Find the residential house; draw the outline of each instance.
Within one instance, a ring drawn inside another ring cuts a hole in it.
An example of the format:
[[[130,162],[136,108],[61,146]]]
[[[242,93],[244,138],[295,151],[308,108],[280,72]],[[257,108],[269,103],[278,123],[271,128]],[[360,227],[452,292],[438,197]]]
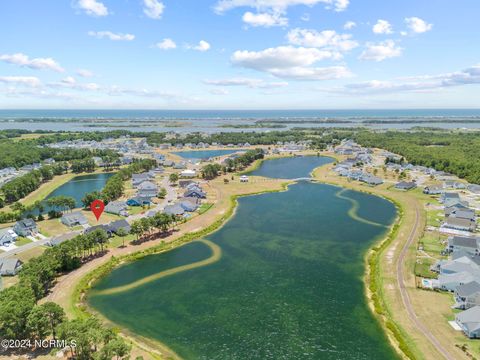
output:
[[[191,184],[196,184],[198,183],[192,180],[179,180],[179,185],[181,188],[185,188]]]
[[[15,258],[8,258],[6,259],[0,259],[0,275],[3,276],[15,276],[20,270],[23,264],[19,259]]]
[[[473,237],[456,236],[448,237],[448,244],[446,250],[446,252],[452,253],[462,251],[471,255],[480,255],[480,239]]]
[[[474,184],[469,184],[467,187],[467,189],[471,192],[475,193],[476,194],[480,194],[480,185]]]
[[[20,236],[26,237],[29,236],[33,236],[37,234],[38,232],[37,226],[34,220],[30,218],[26,218],[21,220],[17,222],[16,223],[13,228],[14,232]]]
[[[92,226],[86,229],[84,233],[87,234],[89,234],[97,230],[101,230],[105,231],[105,232],[109,238],[112,236],[112,233],[108,225],[106,224],[100,224],[102,225],[98,225]]]
[[[197,210],[199,206],[198,205],[198,204],[193,203],[189,201],[182,201],[184,202],[179,202],[180,206],[186,211],[189,212],[193,212]]]
[[[467,337],[472,338],[480,338],[480,306],[475,306],[471,308],[460,313],[455,316],[455,321],[459,326]]]
[[[119,220],[112,222],[109,224],[108,225],[111,232],[116,234],[118,235],[120,229],[122,229],[128,234],[129,234],[131,230],[131,226],[130,225],[127,221],[123,219],[124,220]]]
[[[186,169],[180,172],[180,176],[186,178],[192,178],[196,176],[197,174],[195,170]]]
[[[179,216],[184,214],[185,213],[185,209],[179,204],[175,204],[173,205],[169,205],[165,207],[164,212],[169,215],[174,215]]]
[[[455,273],[443,275],[438,275],[438,288],[447,291],[454,292],[457,287],[464,284],[474,281],[480,281],[480,277],[474,275],[468,272],[464,271],[464,272]]]
[[[461,204],[459,204],[449,207],[445,207],[444,212],[446,217],[451,216],[455,217],[464,218],[475,220],[475,211],[466,207]]]
[[[133,174],[132,177],[132,185],[135,189],[136,188],[142,183],[145,181],[150,181],[152,177],[149,173],[141,173],[139,174]]]
[[[64,214],[61,219],[61,222],[65,225],[71,227],[75,226],[79,226],[88,224],[88,222],[86,218],[82,212],[78,211],[77,212],[67,213],[69,214]]]
[[[144,197],[156,197],[158,194],[158,189],[157,185],[149,181],[146,181],[141,183],[138,187],[138,195]]]
[[[201,190],[195,189],[190,189],[185,192],[183,196],[186,197],[194,197],[202,199],[206,198],[206,194]]]
[[[126,202],[128,206],[142,206],[147,205],[149,206],[152,202],[151,197],[136,196],[130,199]]]
[[[113,201],[108,203],[105,207],[105,212],[108,213],[123,216],[128,216],[128,205],[123,201]]]
[[[445,229],[449,229],[463,231],[474,232],[476,228],[476,224],[475,220],[458,218],[452,217],[448,217],[444,222],[441,227]]]
[[[465,310],[470,308],[476,306],[480,305],[480,283],[476,281],[474,281],[461,285],[456,288],[454,292],[455,303],[455,307]]]
[[[395,186],[396,189],[406,191],[416,188],[416,186],[417,186],[415,182],[410,182],[402,181],[398,183]]]
[[[54,237],[47,242],[46,245],[49,246],[57,246],[64,242],[72,239],[78,235],[79,235],[79,232],[71,232],[64,234]]]
[[[10,228],[6,228],[4,229],[0,229],[0,246],[2,246],[6,244],[10,244],[14,242],[18,237],[18,235]]]
[[[438,186],[426,186],[423,191],[424,194],[432,195],[436,195],[443,194],[444,192],[443,188],[442,188]]]
[[[383,183],[383,181],[381,178],[368,174],[363,174],[359,179],[360,181],[365,183],[369,185],[375,186],[379,185]]]

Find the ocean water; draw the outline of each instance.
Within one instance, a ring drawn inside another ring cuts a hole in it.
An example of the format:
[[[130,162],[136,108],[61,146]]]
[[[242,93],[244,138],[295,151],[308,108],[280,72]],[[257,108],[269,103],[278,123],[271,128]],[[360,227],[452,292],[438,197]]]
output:
[[[267,127],[259,127],[246,129],[226,127],[224,125],[251,125],[260,120],[325,119],[341,121],[348,120],[352,123],[334,122],[313,124],[309,123],[286,124],[286,130],[295,127],[347,127],[358,126],[363,120],[384,120],[388,123],[376,124],[363,124],[366,128],[381,129],[408,129],[414,126],[449,128],[480,128],[480,122],[461,122],[461,120],[480,119],[480,110],[472,109],[438,109],[386,110],[4,110],[0,110],[0,129],[14,129],[65,131],[105,131],[119,129],[150,132],[154,131],[165,132],[172,131],[183,133],[195,131],[209,133],[218,132],[255,131],[272,131]],[[398,123],[398,120],[411,120],[422,119],[428,120],[437,119],[443,121],[419,124],[405,123]],[[452,118],[456,122],[442,122]]]

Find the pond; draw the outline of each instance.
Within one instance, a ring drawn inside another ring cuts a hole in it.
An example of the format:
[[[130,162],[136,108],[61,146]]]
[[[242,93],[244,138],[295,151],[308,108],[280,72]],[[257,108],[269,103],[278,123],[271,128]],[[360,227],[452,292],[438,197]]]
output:
[[[219,150],[203,150],[185,151],[173,152],[173,154],[177,155],[185,159],[192,160],[207,160],[207,159],[236,153],[245,150],[241,149],[221,149]]]
[[[184,359],[397,359],[381,328],[367,306],[362,278],[365,270],[363,258],[368,248],[385,233],[395,217],[396,210],[393,204],[381,198],[328,185],[300,182],[290,186],[287,191],[240,198],[236,214],[221,229],[201,241],[196,241],[164,254],[153,255],[118,268],[97,283],[88,297],[89,304],[112,321],[140,335],[163,342]],[[293,177],[298,177],[306,174],[284,174]]]
[[[284,179],[292,179],[306,177],[310,177],[310,173],[317,167],[333,162],[335,160],[329,157],[317,156],[297,156],[293,157],[285,157],[264,161],[260,167],[250,172],[249,175],[261,176],[266,177]]]

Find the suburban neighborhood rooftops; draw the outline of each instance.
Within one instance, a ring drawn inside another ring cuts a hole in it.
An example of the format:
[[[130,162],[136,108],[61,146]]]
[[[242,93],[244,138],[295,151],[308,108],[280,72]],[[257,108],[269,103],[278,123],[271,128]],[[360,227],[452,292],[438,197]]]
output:
[[[450,246],[455,246],[471,248],[477,248],[478,244],[477,239],[478,238],[470,237],[455,236],[448,239],[448,242]]]
[[[465,297],[473,294],[480,291],[480,285],[477,281],[473,281],[468,283],[461,285],[456,288],[456,292],[458,296],[463,297]]]
[[[475,306],[471,308],[456,315],[456,321],[462,323],[465,328],[470,332],[472,332],[476,330],[480,327],[480,306]]]

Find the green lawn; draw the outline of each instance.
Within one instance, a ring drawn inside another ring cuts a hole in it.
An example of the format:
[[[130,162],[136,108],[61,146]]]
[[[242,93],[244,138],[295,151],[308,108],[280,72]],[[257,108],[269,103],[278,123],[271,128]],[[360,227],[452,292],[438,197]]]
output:
[[[114,235],[110,240],[108,246],[111,248],[115,248],[121,246],[123,243],[124,241],[125,245],[127,245],[132,241],[136,239],[136,236],[132,234],[130,234],[121,239],[121,237]]]
[[[429,258],[417,258],[417,262],[415,263],[415,267],[414,271],[416,276],[426,278],[436,278],[437,274],[431,271],[430,272],[430,267],[436,260]]]
[[[204,213],[210,209],[213,205],[212,203],[205,203],[201,205],[198,211],[200,215]]]
[[[444,213],[443,211],[439,211],[435,210],[433,211],[427,211],[427,226],[430,226],[439,227],[444,218]]]
[[[426,232],[423,237],[418,244],[423,245],[423,250],[431,255],[436,257],[440,256],[441,251],[445,249],[445,245],[441,243],[446,239],[446,235],[441,235],[437,233],[433,232]]]
[[[22,246],[24,245],[32,242],[33,241],[27,238],[22,237],[18,237],[15,242],[15,245],[18,246]]]

